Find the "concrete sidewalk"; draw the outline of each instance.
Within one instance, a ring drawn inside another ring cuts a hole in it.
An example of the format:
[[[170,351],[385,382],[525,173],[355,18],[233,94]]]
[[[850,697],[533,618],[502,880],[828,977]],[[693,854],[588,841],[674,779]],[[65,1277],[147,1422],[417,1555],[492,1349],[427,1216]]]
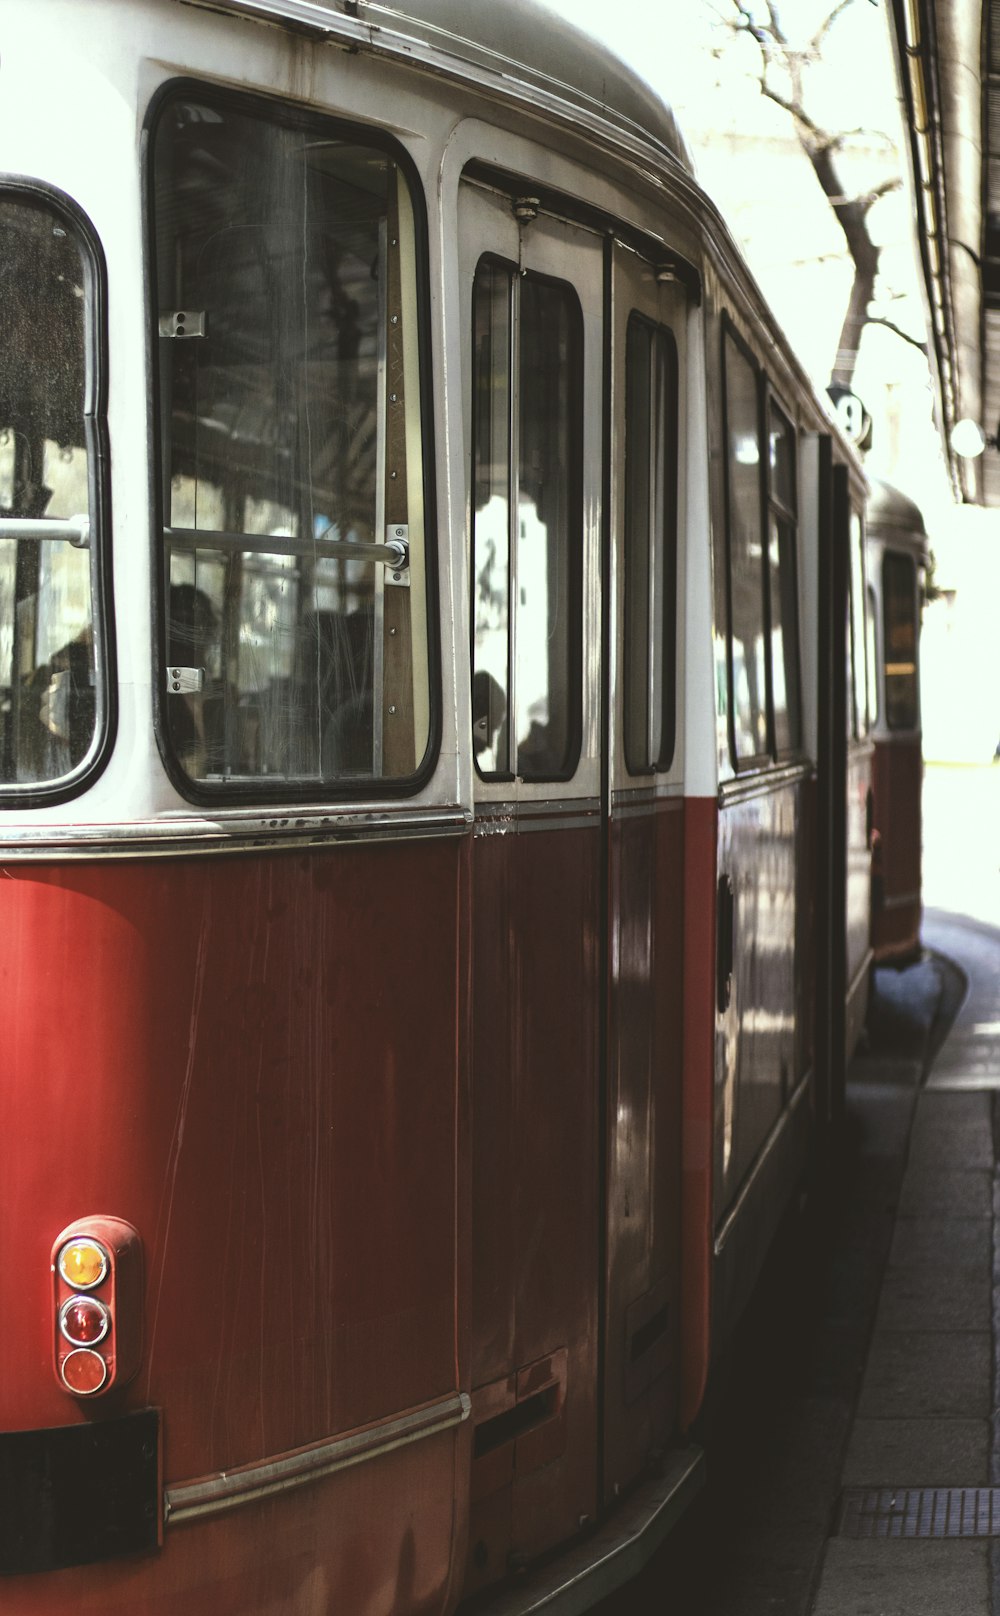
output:
[[[985,1616],[1000,1609],[1000,1444],[997,1433],[996,1324],[1000,1280],[994,1258],[998,1200],[994,1142],[994,1094],[1000,1087],[1000,931],[970,920],[932,911],[924,920],[924,945],[964,973],[968,990],[950,1030],[920,1084],[924,1053],[916,1050],[894,1063],[872,1054],[854,1063],[851,1102],[870,1114],[882,1107],[895,1118],[876,1177],[889,1204],[894,1201],[891,1164],[894,1155],[901,1173],[891,1244],[840,1481],[840,1492],[812,1606],[813,1616]],[[896,1013],[915,1033],[933,1001],[930,984],[912,973],[879,973],[884,1015]],[[883,1093],[898,1084],[897,1104]]]

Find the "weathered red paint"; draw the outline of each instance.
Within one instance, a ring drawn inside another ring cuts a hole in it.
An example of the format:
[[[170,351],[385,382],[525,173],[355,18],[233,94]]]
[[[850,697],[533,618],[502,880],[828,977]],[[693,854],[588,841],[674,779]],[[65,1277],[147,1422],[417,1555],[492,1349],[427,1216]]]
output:
[[[684,803],[670,799],[611,822],[609,873],[609,1040],[607,1097],[607,1284],[604,1380],[605,1399],[604,1494],[606,1501],[643,1471],[653,1449],[664,1447],[675,1425],[679,1395],[681,1319],[680,1276],[682,1108],[684,997]]]
[[[166,1486],[260,1460],[379,1421],[456,1390],[459,1095],[462,1062],[461,947],[467,892],[458,840],[226,859],[9,866],[0,885],[0,974],[6,1011],[0,1023],[0,1129],[5,1142],[5,1198],[20,1268],[7,1311],[20,1369],[0,1387],[0,1429],[32,1429],[96,1416],[58,1387],[52,1372],[52,1239],[87,1209],[112,1210],[139,1230],[147,1253],[143,1364],[131,1385],[101,1400],[101,1414],[154,1405],[162,1410]],[[267,1504],[246,1505],[232,1516],[168,1529],[160,1563],[97,1566],[10,1586],[13,1609],[54,1610],[71,1584],[75,1610],[219,1612],[275,1609],[308,1575],[341,1609],[396,1612],[443,1600],[454,1536],[455,1464],[466,1435],[449,1432]]]
[[[718,808],[715,798],[688,798],[685,803],[684,1051],[682,1171],[683,1199],[681,1290],[682,1317],[680,1425],[687,1430],[698,1414],[706,1389],[710,1357],[712,1237],[715,1002],[716,986],[715,894]]]
[[[530,1556],[570,1538],[596,1509],[597,1294],[600,1175],[598,1166],[600,831],[595,823],[562,829],[512,828],[509,833],[479,836],[473,844],[473,1094],[471,1356],[475,1416],[483,1444],[497,1431],[484,1423],[525,1398],[523,1372],[561,1352],[565,1357],[565,1392],[545,1417],[560,1425],[529,1442],[523,1435],[474,1471],[467,1591],[506,1574],[509,1554]]]

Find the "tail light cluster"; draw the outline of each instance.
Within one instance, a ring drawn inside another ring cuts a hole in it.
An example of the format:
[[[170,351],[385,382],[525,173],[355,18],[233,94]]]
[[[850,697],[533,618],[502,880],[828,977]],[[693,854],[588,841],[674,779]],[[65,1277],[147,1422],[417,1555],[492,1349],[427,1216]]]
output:
[[[61,1232],[52,1249],[55,1322],[53,1363],[60,1386],[79,1397],[95,1396],[127,1382],[137,1371],[141,1355],[142,1297],[142,1246],[137,1230],[121,1219],[103,1216],[80,1219]]]

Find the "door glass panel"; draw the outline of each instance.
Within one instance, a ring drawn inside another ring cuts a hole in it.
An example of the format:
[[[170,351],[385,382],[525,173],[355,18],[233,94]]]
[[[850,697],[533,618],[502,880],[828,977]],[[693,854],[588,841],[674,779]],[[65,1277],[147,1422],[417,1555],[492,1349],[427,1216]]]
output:
[[[624,734],[626,765],[633,774],[668,769],[673,756],[675,719],[677,492],[677,405],[678,373],[676,349],[671,333],[633,314],[629,319],[626,344],[625,447],[625,659]]]
[[[207,95],[167,103],[155,132],[154,186],[167,605],[167,723],[172,750],[188,778],[208,786],[253,781],[304,788],[367,779],[407,779],[422,764],[430,732],[415,220],[406,178],[387,152],[322,127],[284,125],[270,108],[256,112]]]
[[[801,743],[799,676],[796,539],[795,432],[781,411],[772,402],[769,411],[768,585],[770,594],[771,660],[775,744],[778,755],[798,748]]]
[[[918,726],[917,645],[916,574],[913,560],[907,556],[886,552],[883,563],[886,719],[889,728],[895,730],[915,730]]]
[[[474,291],[473,553],[474,561],[473,725],[477,766],[484,777],[517,776],[526,780],[560,780],[572,776],[579,752],[582,487],[580,385],[582,366],[582,326],[577,298],[569,287],[486,259],[478,267]]]
[[[68,216],[43,198],[9,194],[0,198],[0,569],[0,786],[50,785],[81,771],[94,749],[104,707],[95,658],[94,580],[100,543],[94,494],[97,422],[90,403],[99,393],[90,370],[88,323],[95,293],[89,259]]]
[[[488,260],[480,265],[474,288],[474,426],[475,436],[473,508],[473,746],[477,767],[483,775],[510,775],[508,708],[510,685],[509,551],[511,462],[511,340],[512,290],[509,270]]]
[[[852,510],[850,527],[851,611],[851,636],[853,667],[854,713],[854,734],[860,738],[867,736],[869,729],[866,611],[865,606],[866,597],[863,546],[863,527],[860,515]]]
[[[879,717],[879,705],[880,699],[876,637],[877,606],[874,590],[869,582],[867,593],[867,650],[869,674],[869,708],[871,725],[875,725]]]
[[[727,460],[727,505],[734,740],[738,762],[764,756],[768,750],[767,689],[762,519],[761,461],[758,374],[751,362],[728,331],[724,342]]]

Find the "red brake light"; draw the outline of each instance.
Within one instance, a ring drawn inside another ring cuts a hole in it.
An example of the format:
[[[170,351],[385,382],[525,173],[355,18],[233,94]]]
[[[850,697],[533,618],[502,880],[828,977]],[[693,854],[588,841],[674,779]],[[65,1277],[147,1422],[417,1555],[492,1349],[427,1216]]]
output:
[[[84,1295],[71,1298],[60,1310],[59,1322],[62,1333],[68,1341],[77,1346],[89,1346],[97,1344],[107,1335],[110,1325],[110,1317],[107,1307],[96,1298]]]

